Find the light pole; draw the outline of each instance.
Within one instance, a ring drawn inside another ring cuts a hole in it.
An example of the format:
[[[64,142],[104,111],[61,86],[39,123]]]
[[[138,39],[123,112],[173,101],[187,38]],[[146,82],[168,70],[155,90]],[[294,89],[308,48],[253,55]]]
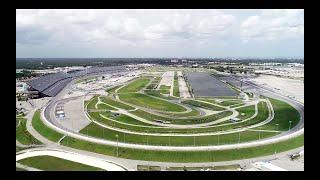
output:
[[[117,158],[118,156],[118,136],[119,138],[118,134],[116,135],[117,141]]]
[[[239,131],[238,141],[238,145],[240,142],[240,135],[241,131]]]
[[[277,127],[277,131],[279,131],[279,124],[275,124]]]
[[[290,125],[289,123],[289,131],[291,129],[291,125],[292,121],[289,121]]]
[[[218,146],[220,142],[219,141],[219,133],[218,136]]]

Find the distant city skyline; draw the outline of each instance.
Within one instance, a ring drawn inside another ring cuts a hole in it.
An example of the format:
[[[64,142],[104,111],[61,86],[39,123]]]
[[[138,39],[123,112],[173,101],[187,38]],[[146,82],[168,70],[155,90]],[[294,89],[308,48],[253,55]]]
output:
[[[291,58],[304,58],[304,10],[158,10],[65,10],[16,10],[16,58],[23,58],[141,58],[160,57],[167,58],[171,57],[182,58],[246,58]]]

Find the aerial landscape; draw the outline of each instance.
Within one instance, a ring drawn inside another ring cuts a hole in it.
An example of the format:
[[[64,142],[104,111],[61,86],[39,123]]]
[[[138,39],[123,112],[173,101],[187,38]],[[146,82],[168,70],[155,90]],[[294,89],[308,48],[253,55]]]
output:
[[[16,9],[16,167],[16,171],[304,171],[304,24],[304,10],[153,10],[24,10]]]

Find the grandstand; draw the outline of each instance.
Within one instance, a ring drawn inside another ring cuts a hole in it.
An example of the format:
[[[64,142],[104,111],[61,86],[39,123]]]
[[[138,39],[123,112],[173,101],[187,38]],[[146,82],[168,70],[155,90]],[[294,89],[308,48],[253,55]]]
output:
[[[44,75],[36,79],[32,80],[26,83],[32,88],[30,90],[39,92],[39,97],[44,97],[48,96],[52,97],[57,95],[64,87],[74,79],[78,77],[80,77],[87,74],[88,75],[92,75],[108,73],[115,73],[122,72],[126,70],[126,68],[122,66],[111,66],[107,67],[93,67],[89,68],[86,70],[75,71],[67,73],[62,72],[51,74]]]

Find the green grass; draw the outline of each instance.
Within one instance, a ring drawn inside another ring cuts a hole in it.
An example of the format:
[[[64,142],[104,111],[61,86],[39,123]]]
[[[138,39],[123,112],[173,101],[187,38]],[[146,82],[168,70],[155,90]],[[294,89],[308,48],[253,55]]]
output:
[[[127,94],[119,94],[119,96],[120,100],[121,100],[128,103],[142,107],[148,108],[161,111],[176,112],[182,112],[187,110],[182,106],[163,100],[159,99],[139,93],[129,93]]]
[[[113,87],[106,90],[106,92],[110,93],[114,93],[116,89],[117,89],[123,85],[119,85],[114,87]]]
[[[300,115],[298,111],[293,107],[287,103],[282,101],[270,98],[269,99],[273,107],[275,114],[274,118],[272,121],[265,125],[261,126],[262,129],[277,130],[283,131],[287,131],[288,130],[290,125],[289,121],[292,121],[291,128],[298,124],[300,120]]]
[[[163,94],[170,94],[170,90],[171,86],[169,86],[161,85],[159,89],[159,92]]]
[[[16,146],[16,152],[22,151],[23,150],[28,148],[20,147]]]
[[[20,168],[16,167],[16,171],[27,171],[24,169]]]
[[[171,113],[163,112],[160,114],[169,115],[170,115],[171,118],[177,117],[178,118],[184,117],[199,116],[200,114],[200,112],[194,108],[192,107],[190,108],[193,109],[189,112],[185,113]]]
[[[32,125],[36,131],[40,133],[43,136],[52,141],[56,142],[61,138],[63,137],[63,134],[61,134],[48,127],[41,121],[40,116],[40,112],[41,111],[37,110],[34,115],[32,121]]]
[[[171,100],[178,99],[176,98],[171,96],[167,96],[160,94],[160,91],[158,90],[151,90],[147,89],[149,90],[144,90],[144,93],[148,95],[155,96],[153,97],[158,97],[164,99]]]
[[[244,123],[235,124],[228,122],[231,124],[226,124],[223,126],[219,126],[213,127],[209,126],[204,128],[178,128],[180,129],[162,127],[145,123],[136,120],[128,116],[122,116],[121,114],[117,116],[112,116],[112,113],[108,112],[89,112],[90,117],[95,120],[105,125],[122,129],[129,130],[135,132],[139,132],[160,133],[189,133],[194,132],[192,133],[209,132],[219,131],[223,130],[230,129],[237,127],[242,127],[240,126]],[[125,122],[131,125],[128,125],[119,123],[120,121]],[[110,120],[105,118],[104,117],[109,117],[110,118],[114,120],[116,120],[116,122]],[[135,126],[131,126],[133,125],[138,125],[149,126],[147,127]],[[100,116],[101,113],[104,116]]]
[[[118,110],[106,104],[103,104],[101,103],[97,105],[97,108],[101,110]]]
[[[225,110],[225,109],[214,105],[198,101],[194,100],[185,100],[187,101],[182,101],[182,103],[187,104],[194,106],[203,108],[215,111],[220,111]]]
[[[215,101],[218,99],[206,99],[200,98],[198,99],[204,101],[209,102],[215,104],[217,104],[223,106],[229,106],[241,103],[243,101],[239,100],[221,100],[224,102],[219,103]]]
[[[96,109],[95,105],[97,104],[98,100],[98,96],[95,96],[92,98],[91,99],[88,103],[87,101],[88,105],[87,103],[87,109]]]
[[[156,87],[159,83],[161,79],[161,77],[155,77],[155,79],[154,77],[152,81],[147,87],[147,89],[155,89]]]
[[[150,81],[150,79],[148,78],[140,78],[132,82],[118,90],[118,93],[124,93],[137,92],[146,86]]]
[[[129,116],[122,114],[120,114],[116,116],[115,117],[114,113],[108,112],[102,112],[104,113],[98,112],[89,112],[89,114],[93,119],[98,121],[102,123],[110,126],[121,127],[127,127],[129,126],[125,125],[117,123],[117,122],[121,122],[133,125],[154,126],[155,125],[145,123],[137,120]],[[110,120],[103,118],[103,117],[107,117],[111,119],[117,121],[115,122],[114,122]],[[100,117],[100,114],[104,116],[102,117],[101,115]]]
[[[116,100],[109,98],[110,97],[105,97],[101,96],[100,99],[103,102],[110,105],[118,108],[127,110],[131,110],[135,109],[134,107],[127,105]]]
[[[80,131],[80,133],[95,137],[113,141],[117,141],[116,137],[118,134],[119,142],[123,142],[137,144],[162,145],[166,146],[170,145],[179,146],[194,146],[192,145],[201,146],[238,143],[239,133],[234,133],[221,135],[195,136],[197,137],[189,136],[158,136],[142,135],[132,134],[120,132],[102,127],[94,123],[90,123],[90,124]],[[246,142],[256,140],[259,138],[259,132],[253,131],[245,131],[240,133],[240,142]],[[279,133],[269,132],[260,133],[260,137],[264,138],[276,135]]]
[[[304,134],[295,138],[288,140],[272,144],[255,147],[236,149],[229,150],[211,151],[196,151],[188,152],[184,151],[180,152],[168,151],[152,151],[148,150],[132,149],[119,147],[119,157],[121,158],[141,160],[151,161],[168,162],[211,162],[226,161],[243,159],[256,157],[270,155],[274,154],[276,152],[281,152],[300,147],[304,145]],[[85,141],[74,139],[75,138],[66,137],[61,144],[66,145],[75,148],[85,150],[98,153],[112,156],[116,156],[117,151],[116,147],[104,145],[96,144]]]
[[[149,113],[140,109],[130,112],[133,114],[151,121],[163,120],[164,121],[169,121],[173,124],[194,124],[205,123],[217,120],[227,116],[233,115],[231,111],[224,111],[219,113],[206,116],[202,117],[187,118],[181,119],[164,117]]]
[[[76,162],[71,161],[51,156],[35,156],[37,157],[33,157],[22,159],[17,162],[27,166],[43,170],[50,171],[103,171],[105,170],[96,167],[90,166]]]
[[[26,126],[26,119],[24,118],[19,118],[20,124],[16,129],[16,140],[17,140],[22,144],[26,145],[37,144],[43,144],[40,141],[35,138],[27,131]]]
[[[243,108],[238,108],[237,110],[239,113],[240,114],[236,117],[242,120],[246,119],[254,115],[255,111],[255,105],[250,105],[252,106],[241,107]],[[244,113],[244,115],[241,114]]]
[[[178,81],[177,72],[175,72],[174,77],[174,83],[173,92],[173,96],[180,97],[179,86]]]

